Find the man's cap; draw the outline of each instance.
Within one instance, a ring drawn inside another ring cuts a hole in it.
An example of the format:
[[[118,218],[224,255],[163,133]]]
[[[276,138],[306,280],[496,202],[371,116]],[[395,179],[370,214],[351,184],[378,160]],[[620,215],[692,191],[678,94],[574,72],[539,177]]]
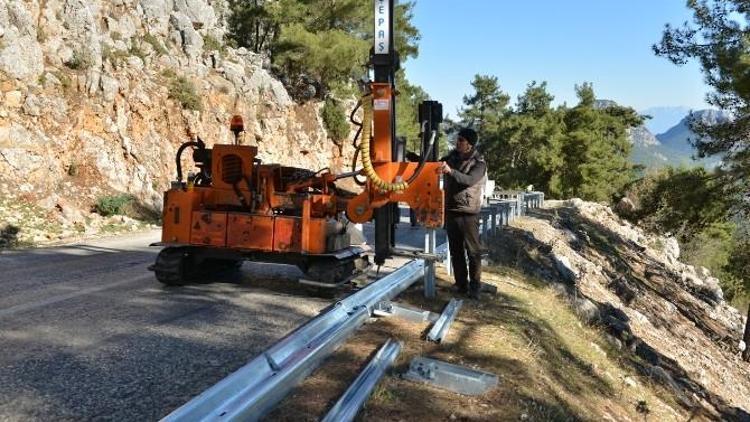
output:
[[[477,142],[478,139],[477,134],[473,129],[467,128],[463,128],[459,131],[457,136],[465,139],[470,145],[475,146]]]

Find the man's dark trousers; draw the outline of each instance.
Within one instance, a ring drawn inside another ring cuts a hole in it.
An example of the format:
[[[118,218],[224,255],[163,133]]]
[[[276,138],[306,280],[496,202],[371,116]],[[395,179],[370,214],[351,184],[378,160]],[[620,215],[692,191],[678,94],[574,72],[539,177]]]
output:
[[[467,288],[471,291],[479,292],[481,283],[481,246],[479,234],[479,215],[462,213],[448,212],[446,216],[446,226],[452,263],[456,285],[463,290]],[[466,256],[468,256],[468,274]]]

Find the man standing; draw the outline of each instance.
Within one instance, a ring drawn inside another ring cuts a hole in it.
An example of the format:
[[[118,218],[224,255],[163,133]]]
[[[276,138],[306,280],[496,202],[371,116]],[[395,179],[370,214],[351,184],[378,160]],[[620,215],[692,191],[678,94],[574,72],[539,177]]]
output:
[[[464,128],[459,131],[456,142],[456,148],[439,161],[444,161],[441,171],[445,174],[444,188],[445,192],[446,226],[456,287],[459,293],[467,293],[471,299],[479,299],[481,280],[481,245],[479,235],[479,214],[482,203],[482,190],[486,175],[487,167],[483,157],[476,151],[477,135],[473,129]],[[466,258],[468,254],[468,273]]]

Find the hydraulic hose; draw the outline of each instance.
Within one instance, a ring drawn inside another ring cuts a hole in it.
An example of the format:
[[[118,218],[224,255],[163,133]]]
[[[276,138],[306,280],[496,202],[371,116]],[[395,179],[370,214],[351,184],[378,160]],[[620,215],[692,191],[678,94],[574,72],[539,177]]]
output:
[[[421,173],[424,167],[424,165],[428,157],[432,154],[435,144],[436,135],[437,135],[436,131],[432,131],[428,149],[421,158],[419,163],[413,174],[407,181],[410,185]]]
[[[356,105],[350,114],[349,119],[351,123],[358,127],[355,135],[352,141],[352,146],[354,149],[354,153],[352,158],[351,171],[353,172],[357,171],[356,167],[358,160],[358,156],[360,152],[360,148],[357,143],[362,131],[362,123],[355,120],[355,115],[357,111],[362,105],[362,99]],[[354,176],[353,179],[356,184],[360,186],[365,186],[367,181],[360,181],[357,176]]]
[[[363,114],[362,138],[360,144],[361,162],[363,166],[363,171],[366,176],[372,183],[375,187],[384,192],[399,192],[407,189],[409,185],[406,181],[392,183],[394,182],[387,182],[378,175],[373,168],[370,151],[370,142],[371,138],[373,114],[372,105],[372,94],[364,96],[362,100]]]
[[[202,149],[206,147],[202,140],[198,139],[197,141],[189,141],[182,144],[178,149],[176,155],[176,160],[177,181],[181,183],[183,179],[181,161],[181,155],[185,149],[192,146],[197,147]]]

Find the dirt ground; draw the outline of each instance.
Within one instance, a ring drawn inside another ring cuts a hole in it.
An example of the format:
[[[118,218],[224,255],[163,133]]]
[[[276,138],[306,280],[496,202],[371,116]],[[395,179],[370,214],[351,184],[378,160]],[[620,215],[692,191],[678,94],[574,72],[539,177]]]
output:
[[[402,340],[404,347],[392,370],[381,381],[357,419],[363,421],[429,421],[452,420],[478,421],[529,420],[650,420],[654,421],[702,419],[701,415],[681,407],[669,392],[631,368],[623,352],[608,343],[603,332],[580,322],[562,297],[551,287],[505,267],[490,267],[484,272],[484,281],[499,288],[496,296],[483,295],[480,302],[466,300],[444,344],[433,344],[424,340],[429,324],[410,323],[394,318],[376,318],[364,326],[282,402],[266,419],[270,421],[315,421],[327,412],[383,343],[390,337]],[[499,385],[482,396],[464,396],[400,378],[412,358],[421,355],[495,373],[499,378]],[[419,286],[399,296],[400,301],[439,313],[451,297],[448,278],[440,269],[438,296],[435,300],[426,301]]]

